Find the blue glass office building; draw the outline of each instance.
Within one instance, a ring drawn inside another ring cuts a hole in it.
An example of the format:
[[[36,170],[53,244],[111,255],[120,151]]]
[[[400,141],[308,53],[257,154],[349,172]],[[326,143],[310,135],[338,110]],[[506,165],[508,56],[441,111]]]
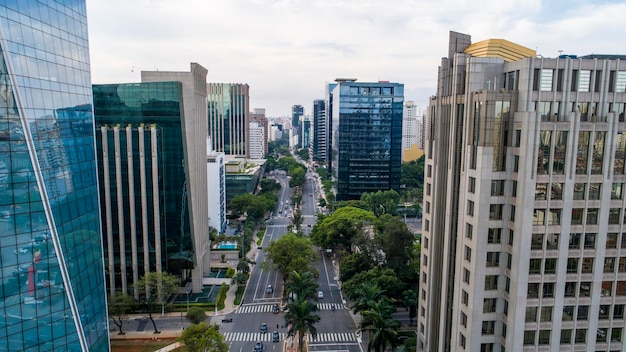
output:
[[[109,346],[94,140],[94,130],[85,0],[64,1],[5,0],[0,3],[0,351],[107,351]]]
[[[393,189],[399,191],[401,172],[401,155],[402,121],[404,94],[404,85],[399,83],[381,82],[357,82],[353,79],[338,79],[335,87],[328,86],[327,96],[330,101],[330,115],[332,148],[330,165],[333,177],[337,182],[337,200],[359,199],[362,193]]]

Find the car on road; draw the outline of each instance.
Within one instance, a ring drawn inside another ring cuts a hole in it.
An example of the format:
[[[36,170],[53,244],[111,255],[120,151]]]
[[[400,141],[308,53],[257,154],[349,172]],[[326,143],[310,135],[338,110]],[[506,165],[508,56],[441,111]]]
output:
[[[274,314],[278,314],[280,310],[279,311],[279,307],[278,304],[274,304],[272,307],[272,311]]]
[[[278,332],[276,331],[275,330],[272,334],[272,342],[279,342],[280,340],[280,336]]]
[[[323,299],[324,297],[324,295],[322,291],[318,291],[317,295],[318,299]]]
[[[309,196],[312,197],[312,193],[309,193]]]
[[[267,285],[266,292],[267,294],[271,294],[273,293],[273,289],[272,285]]]
[[[264,347],[262,342],[256,342],[255,347],[254,345],[254,350],[252,351],[256,352],[260,352],[264,351]]]
[[[266,323],[262,323],[260,327],[260,332],[263,333],[267,333],[267,325]]]

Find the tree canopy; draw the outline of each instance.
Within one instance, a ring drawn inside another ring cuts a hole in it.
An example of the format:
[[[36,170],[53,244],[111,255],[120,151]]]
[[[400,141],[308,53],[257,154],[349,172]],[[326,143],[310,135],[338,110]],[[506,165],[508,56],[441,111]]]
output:
[[[342,247],[349,250],[352,244],[352,240],[365,223],[373,223],[376,218],[372,212],[354,207],[344,207],[338,209],[332,214],[323,218],[321,222],[314,227],[311,233],[311,239],[319,246],[323,248],[333,248]]]
[[[248,218],[254,222],[258,222],[264,218],[266,212],[270,211],[275,208],[276,202],[264,196],[257,196],[247,193],[245,194],[239,194],[232,199],[230,203],[230,208],[238,215],[247,214]]]
[[[219,327],[216,325],[209,325],[203,322],[202,323],[192,325],[184,330],[179,340],[185,344],[187,351],[194,352],[214,351],[219,352],[228,352],[229,348],[228,344],[224,341],[224,337],[219,331]]]
[[[277,240],[272,242],[264,249],[266,257],[271,261],[270,267],[276,268],[281,274],[284,281],[286,282],[290,274],[294,271],[302,272],[307,270],[314,271],[311,266],[315,261],[317,257],[317,252],[315,251],[311,242],[308,238],[296,236],[295,234],[287,233]]]
[[[127,317],[127,315],[133,311],[137,307],[137,302],[134,297],[124,294],[118,294],[108,298],[108,312],[109,316],[117,327],[119,328],[119,334],[121,335],[125,334],[123,327],[123,322]]]
[[[161,309],[169,297],[179,292],[178,278],[176,276],[163,272],[147,272],[137,283],[139,294],[139,300],[146,308],[148,312],[149,318],[153,324],[154,329],[154,333],[160,333],[152,316],[152,314]]]
[[[376,192],[367,192],[362,194],[360,200],[367,204],[369,210],[371,210],[377,217],[384,214],[397,215],[397,205],[400,198],[400,194],[394,190],[381,191],[380,190]]]

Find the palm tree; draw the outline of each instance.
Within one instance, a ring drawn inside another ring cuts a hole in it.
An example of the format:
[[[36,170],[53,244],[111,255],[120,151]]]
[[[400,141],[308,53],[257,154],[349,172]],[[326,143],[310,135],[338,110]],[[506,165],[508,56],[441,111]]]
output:
[[[316,291],[319,285],[312,272],[306,271],[301,274],[294,270],[291,274],[289,279],[286,284],[286,290],[288,294],[293,294],[293,299],[307,300],[308,299],[317,299]]]
[[[293,336],[298,335],[299,347],[300,352],[304,351],[304,346],[303,342],[304,336],[308,331],[313,337],[317,337],[317,331],[314,324],[320,321],[320,317],[314,312],[318,310],[316,305],[304,299],[299,299],[287,305],[288,310],[285,314],[285,320],[289,327],[288,336]]]
[[[361,329],[369,332],[368,352],[372,351],[373,348],[376,352],[381,352],[385,350],[388,344],[394,349],[397,345],[397,333],[396,329],[401,325],[398,322],[391,318],[390,313],[389,305],[383,302],[377,302],[370,309],[363,312],[363,318],[361,322]]]
[[[352,307],[354,313],[364,312],[373,306],[377,302],[381,301],[383,299],[388,300],[383,294],[383,292],[377,284],[369,282],[362,282],[355,290],[354,296],[355,301]]]

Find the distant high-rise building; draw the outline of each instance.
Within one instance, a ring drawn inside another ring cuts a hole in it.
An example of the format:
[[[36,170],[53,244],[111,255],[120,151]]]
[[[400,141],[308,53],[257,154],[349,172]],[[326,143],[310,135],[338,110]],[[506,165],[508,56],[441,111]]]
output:
[[[98,191],[86,10],[84,1],[33,1],[3,1],[0,5],[0,340],[0,351],[106,351],[110,350]]]
[[[304,107],[301,105],[293,105],[292,108],[292,119],[291,121],[292,125],[292,129],[296,130],[297,131],[299,126],[300,116],[304,115]]]
[[[325,85],[325,115],[326,143],[326,159],[325,161],[327,170],[332,170],[332,151],[333,129],[333,113],[334,115],[333,102],[334,90],[338,83],[334,82],[327,82]],[[330,172],[327,173],[329,178],[332,176]],[[355,79],[347,79],[350,80],[357,80]]]
[[[311,123],[312,117],[309,115],[304,115],[300,117],[300,121],[299,144],[300,148],[309,148],[311,140]]]
[[[410,149],[415,145],[417,145],[417,110],[418,108],[413,101],[407,101],[404,105],[403,111],[402,134],[402,157],[404,160],[404,150]]]
[[[264,148],[265,132],[263,127],[257,122],[250,122],[249,131],[249,157],[252,159],[262,159],[264,156]]]
[[[261,108],[255,108],[254,111],[249,114],[249,118],[251,122],[256,122],[262,126],[264,134],[263,147],[263,154],[267,156],[268,150],[269,128],[269,123],[267,118],[265,115],[265,109]]]
[[[215,228],[219,234],[225,233],[227,227],[226,210],[226,195],[225,172],[225,153],[213,151],[211,148],[212,143],[207,140],[207,171],[209,214],[208,212],[209,222],[209,226]]]
[[[208,83],[208,132],[213,144],[213,150],[223,152],[227,155],[240,156],[248,156],[249,140],[249,88],[248,84]]]
[[[422,113],[417,116],[416,140],[417,145],[419,149],[423,151],[424,149],[424,145],[426,130],[426,111],[428,110],[424,110]]]
[[[181,277],[181,283],[191,276],[194,293],[202,291],[202,276],[210,271],[210,256],[208,242],[207,157],[206,110],[202,109],[206,100],[206,68],[192,62],[190,72],[146,71],[141,72],[142,83],[94,85],[95,118],[97,127],[96,135],[101,188],[100,199],[103,212],[103,229],[105,241],[105,264],[108,269],[108,288],[111,294],[122,293],[138,296],[137,281],[147,272],[167,272]]]
[[[326,123],[325,100],[321,99],[318,99],[313,102],[313,115],[311,139],[311,152],[314,161],[321,162],[326,162],[326,141],[327,136]]]
[[[352,79],[337,79],[337,84],[332,91],[332,174],[337,183],[337,200],[357,199],[365,192],[375,192],[379,190],[399,190],[400,184],[402,133],[402,114],[404,98],[404,84],[385,82],[358,82]]]
[[[624,350],[624,308],[626,304],[625,210],[626,154],[626,56],[608,55],[541,57],[535,51],[501,39],[492,39],[472,44],[470,35],[451,32],[448,55],[439,68],[437,95],[430,100],[426,138],[421,273],[422,282],[418,304],[418,351],[605,351]]]

